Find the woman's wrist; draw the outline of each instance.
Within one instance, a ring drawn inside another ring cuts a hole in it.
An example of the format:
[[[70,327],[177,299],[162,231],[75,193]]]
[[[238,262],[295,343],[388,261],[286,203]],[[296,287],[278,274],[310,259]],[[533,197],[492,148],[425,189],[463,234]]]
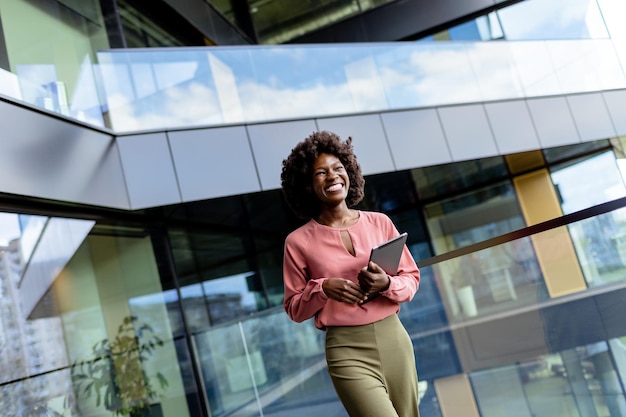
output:
[[[390,275],[387,274],[387,284],[379,290],[379,292],[383,292],[388,290],[390,286],[391,282],[391,278]]]

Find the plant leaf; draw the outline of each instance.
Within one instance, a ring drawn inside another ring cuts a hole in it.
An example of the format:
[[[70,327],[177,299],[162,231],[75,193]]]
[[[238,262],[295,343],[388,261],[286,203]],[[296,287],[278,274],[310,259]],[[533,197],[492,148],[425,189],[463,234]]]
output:
[[[168,384],[167,380],[163,374],[159,372],[158,371],[156,375],[160,385],[161,389],[163,389],[163,390],[168,387],[169,384]]]
[[[87,394],[87,396],[89,396],[91,392],[91,388],[93,387],[93,382],[89,382],[85,387],[83,392]]]

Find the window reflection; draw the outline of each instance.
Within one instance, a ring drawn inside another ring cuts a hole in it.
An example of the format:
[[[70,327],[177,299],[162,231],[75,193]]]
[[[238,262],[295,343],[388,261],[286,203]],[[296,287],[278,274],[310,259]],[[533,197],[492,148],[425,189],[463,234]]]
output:
[[[209,315],[212,323],[216,324],[241,316],[254,312],[260,309],[254,291],[251,291],[249,283],[255,280],[255,272],[248,272],[228,277],[221,278],[203,282],[202,285],[209,311]]]
[[[481,371],[470,373],[470,379],[474,390],[476,394],[476,400],[480,411],[480,415],[484,417],[510,416],[521,417],[530,417],[531,415],[525,396],[523,389],[523,384],[519,368],[515,366],[506,366],[498,368]]]
[[[622,209],[594,217],[568,226],[587,284],[592,287],[623,280],[626,269],[626,211]],[[613,151],[608,151],[598,154],[593,154],[557,165],[552,170],[552,179],[559,193],[563,212],[567,214],[622,197],[626,195],[626,189]]]
[[[169,416],[168,407],[175,403],[176,417],[186,416],[186,391],[193,392],[193,388],[184,387],[166,306],[167,300],[163,294],[150,239],[143,229],[96,225],[88,236],[63,229],[54,234],[55,253],[44,250],[48,264],[53,265],[63,259],[63,265],[56,269],[54,279],[29,316],[21,308],[23,293],[29,288],[18,288],[18,278],[24,269],[24,261],[20,255],[20,239],[14,239],[0,254],[0,343],[3,353],[0,364],[0,407],[5,415],[92,415],[119,411],[118,406],[126,401],[162,411],[160,415]],[[96,396],[86,396],[86,391],[76,387],[90,378],[95,378],[92,389],[103,395],[109,388],[111,395],[104,401],[96,402]],[[61,222],[88,223],[84,220],[52,218],[41,231],[45,232],[57,220]],[[39,239],[32,256],[38,258],[45,240]],[[67,258],[50,257],[60,253],[67,254]],[[148,345],[136,344],[148,338]],[[152,388],[160,397],[150,395]],[[129,385],[124,384],[129,381],[142,381]]]
[[[626,210],[621,209],[616,211],[608,213],[570,225],[569,228],[577,255],[587,283],[591,287],[593,287],[624,280],[626,276]]]
[[[46,222],[48,218],[44,216],[24,215],[25,214],[16,215],[3,213],[2,214],[6,222],[19,221],[19,228],[22,232],[17,234],[16,226],[13,224],[3,222],[2,226],[3,234],[13,230],[13,237],[20,237],[21,254],[23,262],[27,263],[29,260],[45,226]]]
[[[511,242],[433,265],[438,285],[441,291],[449,318],[451,322],[483,315],[510,310],[525,305],[534,305],[548,297],[541,271],[530,238],[523,238]]]
[[[554,39],[568,39],[607,38],[608,34],[596,0],[530,0],[518,3],[498,11],[506,39],[511,40]]]
[[[573,145],[560,146],[543,149],[541,151],[545,157],[546,162],[551,165],[556,165],[557,163],[571,160],[577,157],[599,153],[608,149],[615,142],[607,140],[597,140],[599,141],[586,142]]]
[[[203,293],[201,284],[195,284],[193,285],[187,285],[180,288],[182,307],[184,311],[186,322],[188,327],[191,332],[199,331],[206,328],[211,322],[209,318],[209,312],[205,302],[205,298]]]
[[[609,34],[600,8],[596,0],[527,0],[509,6],[467,22],[463,23],[431,36],[420,39],[420,41],[440,41],[459,40],[486,41],[500,39],[505,39],[510,41],[550,39],[594,39],[607,38]],[[606,4],[601,7],[608,10],[610,5]]]
[[[103,393],[114,381],[122,401],[130,394],[138,403],[147,404],[162,410],[164,416],[170,415],[169,406],[175,404],[176,416],[187,416],[185,393],[178,357],[169,320],[167,298],[162,295],[162,287],[150,238],[139,230],[118,231],[101,228],[97,234],[89,236],[55,282],[51,290],[62,318],[65,329],[73,329],[64,333],[70,364],[87,364],[82,368],[74,368],[72,375],[74,384],[79,384],[81,380],[76,371],[80,369],[89,376],[100,378],[95,372],[99,368],[88,365],[101,361],[105,364],[113,364],[111,371],[115,378],[108,382],[103,381],[94,386]],[[107,404],[113,412],[119,403],[115,395],[109,404],[96,403],[93,396],[87,396],[83,394],[76,398],[78,408],[85,413],[105,410]],[[141,383],[135,382],[126,391],[124,382],[136,381],[137,373],[144,373],[143,385],[150,383],[159,395],[158,399],[149,396],[149,391],[141,390]],[[148,345],[147,351],[138,350],[144,340]],[[142,352],[143,359],[139,360],[132,352]],[[137,336],[137,348],[128,341]],[[167,383],[165,387],[161,386],[162,377]]]
[[[6,61],[11,63],[11,71],[4,71],[0,88],[5,95],[88,123],[124,131],[322,116],[335,116],[363,110],[385,110],[540,95],[611,89],[623,86],[623,75],[614,44],[597,39],[609,37],[596,0],[526,0],[433,36],[437,39],[490,40],[574,39],[570,42],[492,42],[479,45],[422,45],[350,47],[344,46],[293,48],[217,49],[207,50],[156,52],[148,63],[146,50],[128,55],[128,51],[110,51],[109,41],[124,37],[125,46],[137,47],[205,45],[202,35],[166,5],[145,7],[140,0],[116,1],[123,33],[101,12],[97,2],[16,2],[14,7],[2,7],[3,19],[16,22],[25,16],[36,16],[36,28],[31,25],[5,25]],[[392,1],[388,0],[324,0],[316,1],[289,1],[289,7],[278,1],[250,1],[250,11],[262,42],[277,43]],[[602,0],[605,19],[618,21],[624,10],[616,1]],[[49,33],[55,36],[38,36],[33,48],[23,49],[18,41],[34,34]],[[236,21],[231,1],[219,1],[216,6]],[[302,82],[293,78],[293,74],[302,74]],[[116,63],[111,54],[124,57]],[[368,95],[376,85],[375,98]],[[592,44],[579,40],[596,39]]]
[[[151,210],[150,218],[166,217],[173,222],[168,231],[178,286],[157,267],[168,254],[154,254],[157,237],[142,228],[98,225],[73,255],[36,311],[41,318],[23,322],[12,297],[23,263],[19,255],[19,239],[10,242],[1,254],[5,275],[0,276],[0,344],[11,352],[0,359],[0,406],[15,396],[25,399],[15,406],[46,403],[53,408],[72,388],[72,374],[59,371],[79,359],[96,360],[92,345],[113,335],[121,317],[130,314],[149,324],[165,342],[162,350],[142,366],[147,372],[164,371],[170,384],[164,399],[164,410],[176,409],[176,417],[201,413],[186,401],[196,393],[196,384],[203,381],[212,415],[259,415],[257,394],[265,414],[313,415],[313,404],[341,412],[323,361],[323,335],[310,324],[292,324],[282,309],[282,246],[285,234],[300,222],[290,216],[277,190]],[[626,376],[626,353],[621,306],[623,294],[611,288],[603,299],[594,299],[581,292],[574,301],[548,297],[531,238],[524,238],[423,268],[421,288],[413,302],[401,305],[400,316],[413,340],[420,379],[421,410],[424,416],[442,416],[435,386],[437,379],[469,372],[482,416],[502,417],[504,408],[513,405],[520,415],[554,417],[559,412],[585,415],[582,410],[593,410],[600,417],[624,414],[624,395],[620,387]],[[368,177],[363,208],[387,211],[399,229],[409,231],[409,249],[418,262],[431,256],[493,237],[524,226],[517,199],[501,157],[449,166],[398,172]],[[604,142],[600,153],[596,147],[567,148],[552,174],[561,192],[565,212],[602,203],[623,189],[621,176]],[[622,239],[626,208],[568,226],[589,287],[623,280],[626,270]],[[76,399],[86,413],[104,412],[89,400]],[[504,326],[519,337],[497,337]],[[193,374],[193,360],[201,367],[202,381]],[[601,341],[604,330],[615,339]],[[552,312],[537,313],[548,303]],[[422,196],[429,200],[422,212]],[[186,339],[184,323],[192,334]],[[491,367],[475,371],[478,365]]]
[[[17,381],[8,385],[4,385],[0,387],[0,404],[3,415],[10,416],[28,416],[51,415],[63,415],[67,409],[65,394],[72,391],[71,380],[69,377],[69,370],[62,370],[43,375],[35,376],[25,380]]]
[[[451,40],[456,41],[464,40],[485,41],[500,39],[504,37],[501,25],[496,12],[493,12],[477,18],[471,21],[463,23],[429,37],[420,39],[420,41],[432,40],[441,41]]]
[[[439,254],[485,240],[524,227],[525,225],[513,187],[510,183],[506,182],[482,188],[476,191],[439,201],[425,206],[426,223],[430,232],[435,252]]]
[[[134,297],[128,300],[129,303],[131,315],[135,317],[140,317],[146,322],[151,324],[157,332],[164,334],[170,333],[176,337],[184,335],[184,331],[183,322],[180,316],[179,299],[176,290],[168,290]],[[162,310],[165,305],[166,313]],[[166,314],[167,318],[163,316]]]
[[[563,164],[555,165],[551,170],[552,180],[559,192],[563,213],[567,214],[609,201],[626,196],[626,190],[613,151],[608,151],[603,153],[588,156]]]
[[[170,231],[172,249],[178,277],[181,281],[181,292],[183,308],[191,332],[203,331],[210,326],[226,322],[282,303],[282,272],[280,263],[282,254],[282,235],[276,235],[273,242],[281,242],[280,246],[275,243],[269,251],[260,249],[265,245],[259,245],[259,252],[254,252],[253,237],[248,233],[240,233],[248,226],[240,224],[229,233],[210,231],[203,233],[194,233],[177,230]]]
[[[626,336],[619,337],[609,340],[610,351],[612,355],[615,365],[615,370],[618,378],[624,383],[626,380]]]
[[[484,158],[479,160],[465,161],[452,164],[439,165],[415,169],[410,171],[416,186],[420,199],[425,200],[429,200],[435,198],[441,198],[461,192],[466,189],[480,187],[507,176],[507,170],[502,157],[495,157],[491,158]]]
[[[483,417],[507,415],[524,416],[581,416],[592,415],[606,417],[616,417],[626,415],[626,405],[620,379],[624,377],[618,373],[614,360],[624,357],[624,346],[621,338],[608,341],[599,341],[595,343],[541,356],[524,361],[516,366],[508,366],[470,373],[470,377],[477,396],[477,400]],[[513,415],[510,410],[512,405],[516,411]]]
[[[577,350],[577,353],[583,365],[583,370],[587,372],[588,385],[593,397],[594,404],[600,413],[605,413],[610,416],[614,417],[626,415],[626,403],[620,381],[616,371],[611,353],[615,356],[624,354],[624,346],[621,342],[621,339],[616,339],[611,342],[611,350],[606,341],[600,341]]]
[[[337,399],[326,371],[323,353],[323,333],[313,327],[312,322],[300,324],[293,323],[281,310],[223,327],[216,328],[195,336],[195,342],[200,353],[200,361],[212,415],[217,416],[229,415],[236,410],[236,416],[259,416],[259,405],[263,405],[263,413],[274,411],[294,415],[306,415],[314,404],[323,404],[326,409],[341,411],[341,406]]]

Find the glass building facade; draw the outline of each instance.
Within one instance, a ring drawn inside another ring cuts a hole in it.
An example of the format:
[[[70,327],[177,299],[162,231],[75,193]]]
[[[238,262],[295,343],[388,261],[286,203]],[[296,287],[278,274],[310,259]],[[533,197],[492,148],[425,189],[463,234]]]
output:
[[[0,200],[0,408],[3,416],[287,416],[346,415],[335,395],[324,361],[324,335],[309,322],[293,324],[283,311],[282,254],[284,237],[302,222],[291,214],[276,186],[127,210],[3,191]],[[420,383],[420,410],[423,417],[614,417],[626,415],[626,226],[625,137],[616,134],[585,141],[574,131],[560,145],[434,164],[418,163],[419,155],[406,155],[408,167],[368,172],[365,197],[358,209],[384,211],[409,238],[408,245],[422,271],[421,288],[413,301],[402,306],[400,317],[412,337]],[[0,85],[3,103],[32,109],[65,122],[109,132],[151,136],[160,129],[179,135],[197,128],[256,127],[277,120],[369,114],[391,117],[396,111],[558,95],[575,95],[625,88],[626,77],[618,1],[522,1],[407,44],[202,47],[211,43],[195,30],[169,26],[131,1],[116,1],[127,49],[116,50],[105,2],[0,0],[2,39]],[[248,2],[259,36],[268,43],[285,42],[306,12],[277,2]],[[360,13],[388,2],[316,2],[318,10],[341,19],[340,13]],[[217,172],[216,177],[195,176],[196,187],[234,184],[234,179]],[[214,2],[226,19],[238,23],[232,3]],[[42,151],[48,164],[68,162],[48,148]],[[28,170],[45,172],[47,166],[29,166]],[[284,26],[272,20],[280,10]],[[81,182],[67,174],[69,186]],[[260,159],[248,162],[261,171]],[[150,157],[148,145],[139,156]]]

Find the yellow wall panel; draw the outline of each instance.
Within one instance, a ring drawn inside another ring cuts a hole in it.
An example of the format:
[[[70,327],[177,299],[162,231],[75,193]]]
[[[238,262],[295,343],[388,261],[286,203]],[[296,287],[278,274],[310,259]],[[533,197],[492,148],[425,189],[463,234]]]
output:
[[[541,168],[545,166],[545,160],[543,156],[543,152],[540,150],[534,150],[534,151],[505,155],[504,157],[510,172],[513,174],[520,174]]]
[[[453,376],[435,380],[434,384],[443,417],[479,417],[479,413],[467,375],[463,374]]]
[[[548,169],[542,169],[514,178],[514,183],[526,223],[529,226],[562,216],[562,210],[549,174]]]
[[[571,238],[566,227],[562,227],[533,236],[532,240],[550,297],[555,297],[580,291],[585,289],[586,285]],[[514,178],[514,184],[527,225],[533,225],[562,216],[562,210],[547,168]]]
[[[549,293],[551,297],[556,297],[581,291],[587,288],[567,227],[561,227],[556,229],[544,232],[531,237],[536,253],[546,284]]]

